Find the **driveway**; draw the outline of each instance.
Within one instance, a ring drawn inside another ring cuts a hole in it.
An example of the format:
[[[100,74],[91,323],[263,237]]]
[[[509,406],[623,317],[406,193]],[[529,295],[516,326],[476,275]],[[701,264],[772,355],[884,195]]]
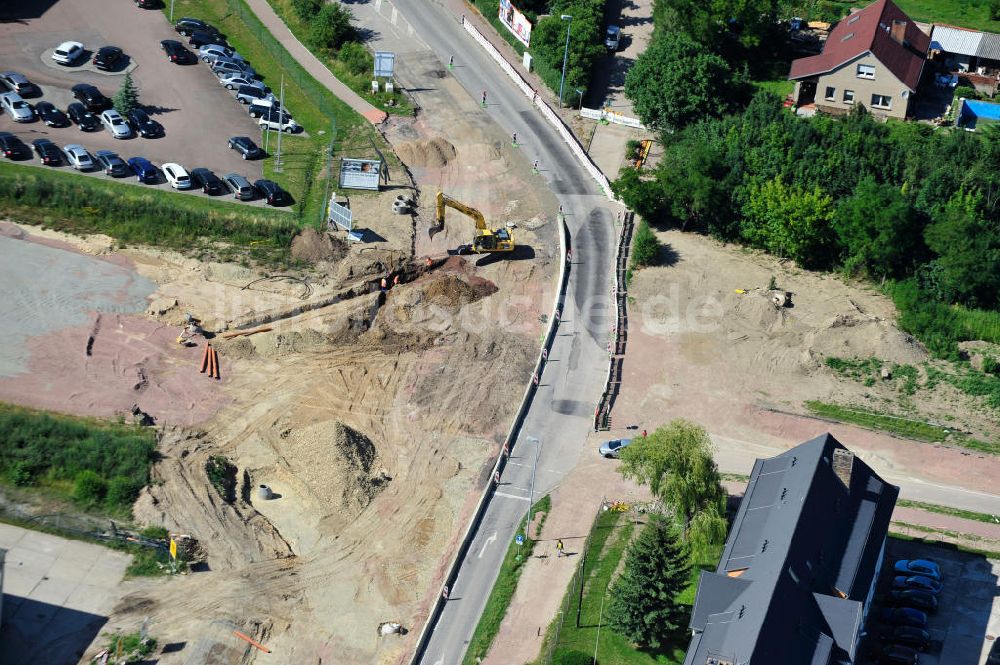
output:
[[[226,146],[229,136],[246,135],[259,140],[261,130],[203,63],[184,66],[169,63],[159,46],[160,40],[178,37],[160,10],[138,10],[133,3],[120,0],[59,0],[40,13],[36,0],[6,0],[0,9],[0,70],[20,72],[42,87],[43,96],[27,100],[32,104],[44,99],[63,109],[73,100],[69,90],[76,83],[90,83],[110,97],[119,89],[123,73],[103,73],[79,66],[62,67],[43,56],[64,40],[81,41],[90,53],[107,44],[121,47],[134,63],[133,79],[140,92],[140,101],[165,128],[164,138],[116,140],[104,130],[84,133],[74,126],[60,129],[46,127],[42,122],[18,124],[5,115],[0,120],[0,130],[15,133],[27,143],[42,136],[62,146],[78,142],[92,152],[101,149],[115,150],[124,158],[141,155],[158,165],[172,160],[189,168],[206,166],[221,175],[235,170],[252,180],[262,177],[262,162],[247,162]]]

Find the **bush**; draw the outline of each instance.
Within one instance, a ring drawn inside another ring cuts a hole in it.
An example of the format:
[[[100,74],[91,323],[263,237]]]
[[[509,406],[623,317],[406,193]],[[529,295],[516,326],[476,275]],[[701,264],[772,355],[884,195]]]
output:
[[[291,0],[293,10],[300,20],[305,21],[311,20],[315,15],[319,13],[323,5],[323,0]]]
[[[353,41],[347,41],[340,49],[338,57],[352,74],[359,75],[373,73],[373,65],[374,59],[370,52],[359,42]]]
[[[236,478],[237,468],[226,458],[222,456],[212,456],[206,463],[206,473],[210,482],[226,503],[233,503],[236,498]]]
[[[955,99],[963,98],[975,100],[981,98],[978,92],[974,87],[968,86],[959,86],[954,89],[954,95]]]
[[[131,506],[137,497],[142,487],[137,485],[135,481],[129,478],[122,476],[115,476],[107,485],[106,503],[111,508],[126,506]]]
[[[77,474],[74,484],[73,495],[74,499],[80,503],[88,506],[92,506],[103,502],[108,488],[106,481],[94,471],[89,470],[85,470]]]
[[[319,12],[311,22],[310,43],[314,48],[326,51],[337,51],[345,43],[356,38],[356,31],[350,22],[352,17],[350,11],[337,4],[325,4]]]
[[[1000,20],[1000,0],[990,0],[988,6],[989,16],[991,20],[996,21]]]
[[[989,356],[984,356],[982,364],[982,371],[985,373],[995,375],[1000,375],[1000,361],[993,357]]]
[[[630,160],[635,160],[639,158],[641,147],[641,142],[637,140],[631,139],[626,142],[626,158]]]
[[[631,260],[632,267],[636,267],[652,265],[658,255],[659,249],[659,241],[654,234],[645,220],[641,220],[637,228],[633,241]]]

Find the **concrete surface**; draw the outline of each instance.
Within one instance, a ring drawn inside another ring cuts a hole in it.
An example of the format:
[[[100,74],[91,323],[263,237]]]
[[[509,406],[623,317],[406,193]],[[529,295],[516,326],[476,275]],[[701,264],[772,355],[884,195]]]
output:
[[[29,663],[52,665],[74,665],[97,636],[119,596],[116,588],[123,578],[130,556],[101,546],[62,538],[0,523],[0,548],[8,549],[4,574],[3,624],[0,630],[0,665],[22,665]]]
[[[167,162],[177,162],[188,168],[208,167],[220,175],[234,171],[254,180],[262,177],[262,162],[244,160],[226,144],[229,137],[242,134],[258,140],[261,129],[203,63],[181,66],[169,62],[160,48],[159,41],[178,37],[161,12],[140,10],[131,3],[114,0],[59,0],[37,18],[3,21],[4,16],[24,17],[33,14],[32,0],[13,0],[0,7],[0,69],[21,72],[42,88],[42,96],[26,100],[33,104],[44,99],[65,110],[73,100],[69,89],[78,82],[95,85],[111,98],[120,86],[121,73],[111,76],[79,66],[51,66],[44,59],[45,52],[64,40],[72,39],[83,42],[89,51],[109,44],[121,47],[135,66],[132,77],[140,92],[140,101],[165,129],[165,136],[157,139],[134,138],[123,140],[114,138],[106,131],[82,132],[76,127],[50,128],[39,122],[16,124],[5,114],[0,119],[0,131],[10,131],[29,144],[36,138],[49,138],[60,146],[78,142],[91,151],[111,149],[124,158],[142,155],[157,165]]]

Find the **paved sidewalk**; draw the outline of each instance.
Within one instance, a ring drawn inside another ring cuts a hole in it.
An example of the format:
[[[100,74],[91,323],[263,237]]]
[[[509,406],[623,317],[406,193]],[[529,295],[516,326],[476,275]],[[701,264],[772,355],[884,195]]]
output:
[[[266,0],[247,0],[247,4],[256,16],[272,34],[302,67],[333,94],[374,124],[378,124],[384,121],[388,114],[369,103],[334,76],[327,67],[314,56],[292,33],[271,7]]]

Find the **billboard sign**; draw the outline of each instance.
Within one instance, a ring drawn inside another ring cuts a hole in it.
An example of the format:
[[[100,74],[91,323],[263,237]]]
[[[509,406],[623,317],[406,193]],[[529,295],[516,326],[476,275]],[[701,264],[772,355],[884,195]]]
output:
[[[340,189],[350,188],[354,189],[379,190],[380,173],[382,166],[381,160],[375,160],[342,158],[339,182]]]
[[[499,5],[499,18],[504,25],[512,32],[517,39],[527,47],[530,46],[530,35],[532,27],[526,16],[516,9],[513,5],[510,0],[500,0]]]

